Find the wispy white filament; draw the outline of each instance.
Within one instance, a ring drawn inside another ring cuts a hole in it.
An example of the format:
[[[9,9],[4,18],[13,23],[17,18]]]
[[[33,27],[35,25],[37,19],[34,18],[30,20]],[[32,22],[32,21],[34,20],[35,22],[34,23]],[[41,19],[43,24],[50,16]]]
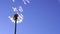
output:
[[[8,18],[13,22],[15,23],[15,22],[13,18],[14,17],[9,16]]]
[[[24,11],[23,10],[22,6],[17,7],[19,8],[13,7],[12,6],[13,11],[17,13],[18,15],[17,23],[21,23],[23,20],[23,15],[20,13]],[[25,5],[30,3],[30,1],[28,0],[22,0]],[[15,23],[15,19],[14,21],[13,17],[9,16],[9,19],[13,22]],[[12,2],[15,2],[15,0],[12,0]]]
[[[23,10],[22,6],[17,7],[19,8],[13,7],[12,8],[14,12],[19,12],[17,11],[22,12],[23,12]]]
[[[23,15],[21,13],[19,14],[19,12],[23,12],[22,6],[19,6],[17,9],[16,7],[12,7],[13,11],[16,12],[18,15],[17,23],[21,23],[23,21]],[[14,20],[13,17],[9,16],[9,18],[11,21],[15,23],[15,22]],[[18,11],[20,11],[18,12]]]
[[[16,7],[12,7],[12,8],[14,12],[18,11]]]
[[[21,13],[20,15],[18,14],[19,15],[17,21],[17,23],[21,23],[23,20],[23,15]],[[15,23],[14,19],[12,18],[14,17],[9,16],[8,18],[13,22]]]
[[[29,5],[30,1],[28,0],[23,0],[24,4],[27,4],[28,3]]]
[[[21,12],[23,12],[22,6],[19,6],[19,9],[17,9]]]
[[[23,15],[22,14],[18,16],[18,18],[17,23],[21,23],[23,20]]]

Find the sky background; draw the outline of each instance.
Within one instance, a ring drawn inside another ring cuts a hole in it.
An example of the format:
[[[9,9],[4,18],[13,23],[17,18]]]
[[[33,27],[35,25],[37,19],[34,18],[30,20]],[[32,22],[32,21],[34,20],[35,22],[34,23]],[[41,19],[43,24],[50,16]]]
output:
[[[12,1],[13,0],[0,0],[0,34],[14,34],[14,23],[12,23],[8,17],[9,16],[13,16],[14,14],[13,10],[12,9],[13,6],[16,7],[22,6],[23,8],[23,12],[22,13],[24,17],[23,22],[18,24],[17,25],[17,34],[60,34],[60,1],[58,0],[30,0],[30,4],[25,5],[22,0],[15,0],[14,4]]]

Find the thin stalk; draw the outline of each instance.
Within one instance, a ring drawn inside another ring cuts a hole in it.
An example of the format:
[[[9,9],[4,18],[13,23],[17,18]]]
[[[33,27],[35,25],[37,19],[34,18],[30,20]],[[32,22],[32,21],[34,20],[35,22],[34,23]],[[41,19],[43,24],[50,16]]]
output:
[[[16,34],[17,26],[16,20],[15,22],[15,29],[14,34]]]

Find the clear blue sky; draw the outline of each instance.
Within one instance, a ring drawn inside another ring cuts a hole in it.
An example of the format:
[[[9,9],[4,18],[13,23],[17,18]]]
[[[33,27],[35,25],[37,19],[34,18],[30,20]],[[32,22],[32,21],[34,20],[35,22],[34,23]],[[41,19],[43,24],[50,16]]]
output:
[[[30,4],[26,5],[23,4],[22,0],[14,0],[17,2],[13,3],[12,0],[0,0],[0,34],[14,34],[14,23],[12,23],[8,17],[9,16],[13,16],[14,14],[13,9],[12,11],[12,6],[19,7],[17,6],[22,6],[24,11],[23,12],[24,18],[23,22],[18,24],[17,30],[17,34],[60,34],[60,4],[58,0],[30,0]]]

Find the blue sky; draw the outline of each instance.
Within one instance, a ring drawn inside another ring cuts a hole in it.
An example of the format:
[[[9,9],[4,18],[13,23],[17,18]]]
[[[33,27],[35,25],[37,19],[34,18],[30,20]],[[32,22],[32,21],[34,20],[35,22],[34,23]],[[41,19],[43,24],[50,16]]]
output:
[[[14,0],[17,1],[13,3],[12,0],[0,0],[0,34],[14,34],[14,23],[12,23],[8,17],[9,16],[13,16],[14,14],[13,9],[12,11],[12,6],[16,7],[21,6],[23,7],[23,12],[22,13],[24,17],[23,22],[18,24],[17,27],[17,34],[60,34],[60,2],[57,0],[30,0],[30,4],[24,5],[22,1],[23,0]]]

